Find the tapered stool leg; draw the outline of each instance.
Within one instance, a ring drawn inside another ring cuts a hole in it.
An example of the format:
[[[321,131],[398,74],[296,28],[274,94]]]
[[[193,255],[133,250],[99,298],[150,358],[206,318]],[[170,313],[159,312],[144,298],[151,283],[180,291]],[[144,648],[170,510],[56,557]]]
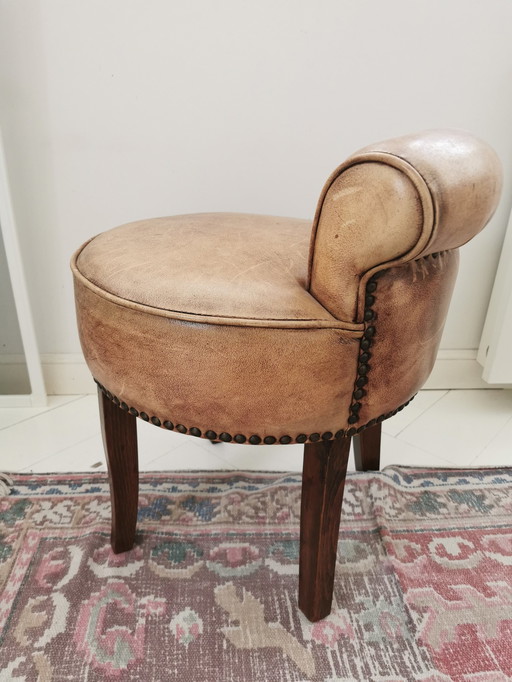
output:
[[[111,537],[112,550],[116,553],[121,553],[132,548],[135,538],[138,504],[138,463],[136,417],[123,410],[105,396],[102,391],[98,389],[99,406],[103,441],[108,466],[111,498],[111,512],[112,516]]]
[[[342,500],[350,445],[350,437],[327,441],[322,441],[305,445],[302,490],[300,534],[299,583],[299,607],[310,621],[315,622],[327,616],[331,609]]]
[[[356,469],[359,471],[380,470],[381,430],[381,423],[378,423],[364,430],[360,434],[353,436],[354,456]]]

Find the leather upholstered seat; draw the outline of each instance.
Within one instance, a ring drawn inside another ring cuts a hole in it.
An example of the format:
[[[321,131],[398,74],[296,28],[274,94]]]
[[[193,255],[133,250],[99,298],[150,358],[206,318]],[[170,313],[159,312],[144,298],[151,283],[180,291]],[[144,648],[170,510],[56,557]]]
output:
[[[335,432],[345,426],[363,324],[336,320],[306,289],[311,224],[307,221],[231,214],[206,214],[149,220],[117,228],[96,237],[82,249],[76,259],[78,313],[84,349],[95,349],[87,359],[96,379],[130,406],[159,420],[199,430],[205,438],[210,431],[227,440],[258,442],[294,441],[315,432]]]
[[[299,601],[306,615],[314,621],[329,613],[340,511],[350,440],[354,436],[358,468],[378,467],[380,422],[402,408],[421,387],[432,369],[448,308],[458,264],[458,247],[473,237],[491,217],[499,196],[501,179],[499,162],[490,147],[460,131],[430,131],[377,144],[353,155],[333,173],[324,187],[314,221],[241,214],[200,214],[141,220],[100,234],[82,246],[73,258],[78,325],[85,358],[100,388],[100,407],[112,490],[114,551],[123,551],[133,545],[137,505],[137,461],[135,417],[197,437],[250,444],[305,443]]]

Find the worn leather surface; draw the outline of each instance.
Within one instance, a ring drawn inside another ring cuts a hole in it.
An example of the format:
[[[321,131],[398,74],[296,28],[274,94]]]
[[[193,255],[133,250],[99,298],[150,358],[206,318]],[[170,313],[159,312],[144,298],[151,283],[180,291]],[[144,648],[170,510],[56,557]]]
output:
[[[311,250],[310,292],[335,316],[341,319],[356,321],[362,312],[358,310],[358,294],[363,276],[378,264],[394,261],[413,247],[420,237],[423,224],[423,214],[420,200],[411,180],[399,170],[383,163],[370,162],[351,165],[332,181],[324,198],[315,223],[314,239]]]
[[[331,175],[321,194],[314,223],[292,219],[234,214],[204,214],[138,221],[98,235],[79,249],[73,258],[78,326],[86,360],[97,381],[119,400],[157,422],[168,420],[205,435],[208,430],[236,435],[296,439],[297,435],[352,433],[369,422],[388,416],[423,386],[435,359],[457,270],[458,248],[482,228],[495,210],[501,182],[500,164],[490,147],[460,131],[433,131],[373,145],[354,155]]]
[[[391,411],[408,401],[425,383],[434,365],[458,269],[459,250],[450,250],[415,260],[383,271],[382,275],[376,279],[376,288],[373,294],[375,300],[371,307],[374,316],[370,322],[376,329],[370,345],[366,390],[356,427]]]
[[[114,303],[94,292],[80,280],[75,280],[75,287],[80,337],[87,363],[94,377],[111,392],[130,406],[160,419],[198,428],[204,433],[210,429],[220,433],[282,437],[338,430],[345,424],[353,386],[353,373],[359,348],[359,338],[336,328],[282,328],[228,325],[190,322],[157,315]]]
[[[409,135],[371,145],[357,153],[356,158],[383,154],[399,159],[399,166],[405,173],[418,174],[418,192],[422,192],[421,183],[426,186],[433,206],[433,223],[425,225],[425,244],[421,241],[413,257],[419,257],[426,254],[459,247],[476,235],[487,223],[495,211],[501,193],[502,183],[501,163],[494,150],[481,140],[463,131],[430,130],[418,135]]]
[[[375,271],[415,259],[427,254],[458,247],[465,243],[481,230],[493,214],[500,196],[502,181],[501,164],[495,153],[488,145],[469,134],[459,130],[434,130],[376,143],[355,154],[335,170],[326,183],[319,200],[312,233],[308,289],[332,314],[341,319],[360,320],[363,313],[364,287],[368,278]]]
[[[250,324],[277,322],[288,323],[311,321],[314,327],[323,321],[329,326],[336,323],[336,319],[306,290],[307,260],[312,223],[302,220],[240,214],[196,214],[153,219],[136,222],[107,231],[90,241],[78,254],[76,260],[76,268],[88,282],[118,299],[161,310],[165,314],[181,314],[192,320],[204,315],[206,320]]]

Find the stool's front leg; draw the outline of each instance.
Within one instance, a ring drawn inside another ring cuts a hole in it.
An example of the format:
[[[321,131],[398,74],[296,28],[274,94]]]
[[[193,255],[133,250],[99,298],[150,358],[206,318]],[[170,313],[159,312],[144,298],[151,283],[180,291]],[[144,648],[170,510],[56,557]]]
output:
[[[377,423],[358,434],[353,437],[355,466],[357,471],[379,471],[380,467],[381,433],[381,423]]]
[[[111,510],[112,518],[111,543],[114,553],[120,553],[131,549],[135,540],[135,536],[138,506],[138,463],[136,417],[125,411],[108,399],[102,391],[98,389],[99,406],[103,441],[108,466],[111,498]]]
[[[327,441],[322,441],[305,445],[302,489],[300,534],[299,583],[299,607],[310,621],[315,622],[327,616],[331,609],[342,500],[350,447],[350,437]]]

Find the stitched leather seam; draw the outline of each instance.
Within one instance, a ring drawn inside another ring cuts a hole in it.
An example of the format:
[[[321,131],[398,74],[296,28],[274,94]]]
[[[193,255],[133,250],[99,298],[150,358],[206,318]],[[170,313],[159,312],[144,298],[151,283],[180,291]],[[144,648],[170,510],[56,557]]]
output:
[[[406,175],[412,183],[416,190],[421,203],[423,214],[423,224],[422,231],[415,245],[391,261],[386,265],[397,265],[417,258],[421,252],[425,250],[432,241],[436,230],[438,220],[437,209],[432,192],[426,180],[411,162],[393,153],[380,150],[368,150],[357,153],[338,166],[327,180],[319,198],[313,222],[308,263],[308,273],[306,287],[310,292],[312,275],[312,269],[315,252],[316,236],[323,207],[326,197],[333,183],[348,169],[359,164],[375,162],[384,164],[395,168]],[[381,267],[385,264],[377,264],[373,267]]]
[[[123,299],[99,287],[88,279],[78,270],[74,259],[71,264],[73,273],[78,280],[93,293],[99,297],[121,307],[174,320],[199,324],[215,324],[219,325],[261,328],[306,329],[318,330],[333,329],[346,333],[350,338],[360,338],[364,328],[364,324],[345,321],[340,321],[335,318],[306,319],[252,318],[217,316],[193,313],[182,313],[135,302],[128,299]]]

